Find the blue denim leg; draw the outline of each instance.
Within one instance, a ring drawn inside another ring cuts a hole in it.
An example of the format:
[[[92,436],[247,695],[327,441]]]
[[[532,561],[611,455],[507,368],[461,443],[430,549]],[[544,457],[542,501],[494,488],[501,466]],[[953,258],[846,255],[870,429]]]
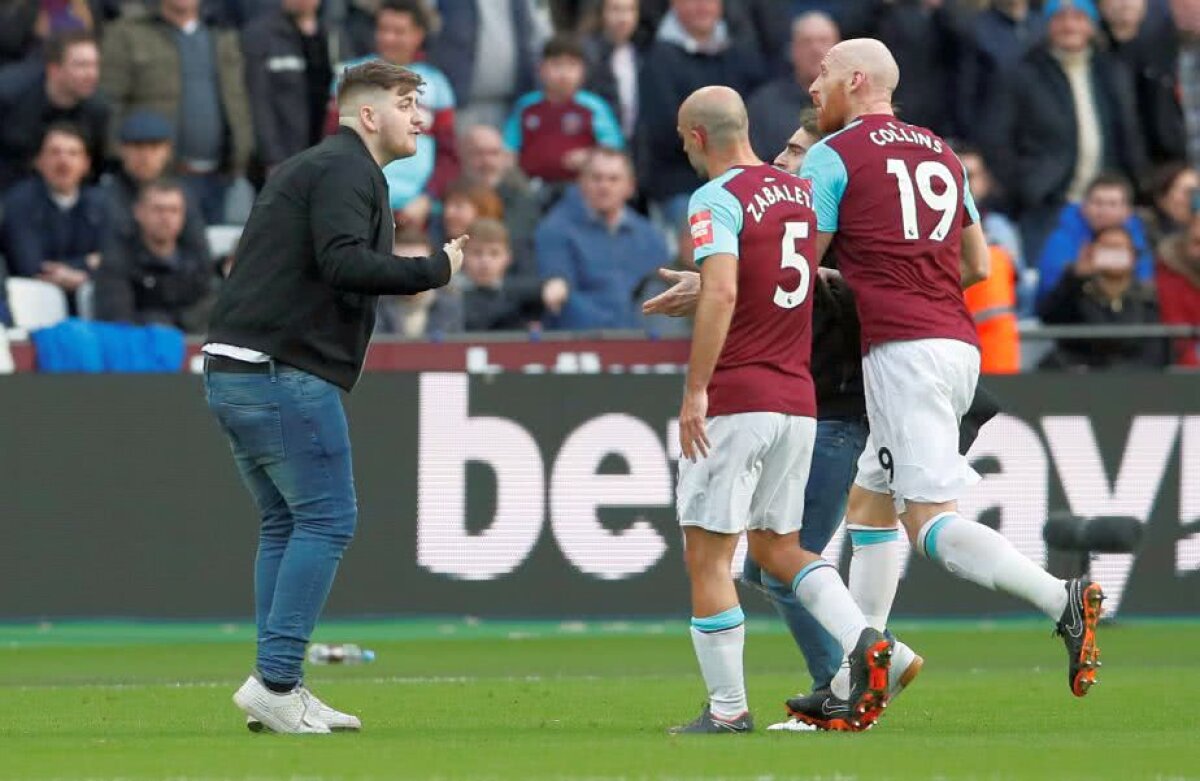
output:
[[[348,430],[338,389],[325,381],[303,372],[285,369],[273,375],[212,373],[205,377],[209,405],[229,439],[240,472],[257,505],[261,517],[259,548],[255,571],[256,617],[258,628],[258,669],[263,678],[283,683],[301,680],[304,650],[326,600],[344,550],[353,536],[357,515]]]
[[[845,419],[822,419],[818,421],[811,469],[806,489],[804,515],[800,543],[806,550],[821,554],[844,517],[846,498],[856,473],[856,462],[865,444],[868,432],[866,421]],[[789,585],[777,581],[747,555],[742,576],[747,583],[765,588],[776,610],[783,619],[805,659],[813,682],[813,690],[828,688],[841,663],[844,655],[840,645],[801,604]]]

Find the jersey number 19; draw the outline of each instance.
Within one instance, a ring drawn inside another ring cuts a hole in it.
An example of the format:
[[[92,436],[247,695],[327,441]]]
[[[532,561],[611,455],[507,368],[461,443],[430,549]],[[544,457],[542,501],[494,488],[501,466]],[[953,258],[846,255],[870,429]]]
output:
[[[904,239],[917,241],[920,237],[918,222],[916,196],[918,192],[927,209],[940,213],[940,220],[928,237],[935,241],[943,241],[951,229],[959,202],[958,186],[947,166],[939,161],[931,160],[923,161],[916,166],[914,178],[904,160],[893,158],[887,160],[887,173],[896,177],[900,196]],[[942,191],[936,193],[932,184],[936,180],[942,183]]]

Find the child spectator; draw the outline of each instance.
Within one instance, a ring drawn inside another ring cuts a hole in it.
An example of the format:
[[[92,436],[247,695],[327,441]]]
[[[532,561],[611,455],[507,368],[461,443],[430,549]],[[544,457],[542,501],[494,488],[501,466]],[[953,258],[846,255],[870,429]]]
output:
[[[429,311],[435,299],[435,291],[430,290],[410,296],[381,296],[378,302],[376,333],[396,335],[412,339],[423,337],[426,333]],[[426,235],[416,228],[397,228],[393,252],[400,257],[424,257],[432,254],[432,246]]]
[[[596,94],[581,89],[587,71],[582,46],[572,37],[556,36],[546,43],[538,73],[543,89],[523,95],[517,102],[505,125],[504,134],[506,146],[519,154],[518,165],[528,175],[548,183],[561,183],[574,179],[593,147],[600,146],[623,149],[624,139],[620,126],[610,106]]]
[[[508,232],[503,223],[496,219],[482,218],[472,223],[467,231],[471,238],[467,245],[463,266],[464,275],[455,279],[457,283],[439,293],[430,313],[430,331],[436,333],[514,330],[525,329],[539,318],[543,310],[543,296],[538,289],[519,289],[505,285],[505,274],[512,261]]]
[[[472,222],[479,218],[502,219],[504,214],[503,204],[496,192],[482,183],[465,180],[458,180],[447,188],[444,198],[441,219],[432,226],[430,238],[432,245],[438,246],[465,233]]]

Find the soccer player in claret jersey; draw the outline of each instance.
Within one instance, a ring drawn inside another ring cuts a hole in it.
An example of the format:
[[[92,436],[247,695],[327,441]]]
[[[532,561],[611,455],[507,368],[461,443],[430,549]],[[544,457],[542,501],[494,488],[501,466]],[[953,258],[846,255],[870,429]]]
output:
[[[698,718],[671,731],[687,733],[734,733],[752,730],[743,676],[744,619],[731,574],[731,561],[741,532],[746,531],[753,558],[777,579],[790,584],[801,602],[837,640],[849,658],[851,719],[860,727],[875,722],[886,703],[892,643],[868,624],[834,567],[797,544],[815,430],[815,395],[809,368],[811,345],[811,285],[814,276],[815,222],[809,183],[760,161],[750,148],[745,107],[738,93],[724,87],[706,87],[692,94],[680,107],[678,126],[690,162],[708,182],[691,197],[689,217],[695,260],[701,267],[701,284],[684,398],[679,418],[682,455],[677,493],[678,518],[684,530],[685,556],[692,592],[692,639],[710,697]]]
[[[956,502],[964,490],[980,479],[958,449],[959,423],[974,396],[980,361],[976,332],[960,290],[987,275],[988,250],[962,164],[944,141],[928,130],[899,121],[892,112],[892,94],[899,81],[899,70],[888,48],[873,38],[844,41],[829,51],[810,90],[825,137],[808,151],[800,175],[812,181],[818,223],[818,258],[836,240],[840,271],[855,295],[862,326],[866,401],[871,432],[861,458],[850,502],[885,508],[892,502],[916,550],[960,578],[1022,598],[1054,619],[1068,650],[1070,691],[1082,697],[1094,683],[1099,654],[1095,636],[1103,595],[1100,586],[1085,578],[1064,581],[1051,576],[993,529],[959,516]],[[868,610],[887,619],[895,581],[874,584],[888,604]],[[789,708],[802,715],[808,703],[789,701]],[[887,511],[864,514],[884,519]],[[898,578],[898,570],[891,568],[887,577]]]

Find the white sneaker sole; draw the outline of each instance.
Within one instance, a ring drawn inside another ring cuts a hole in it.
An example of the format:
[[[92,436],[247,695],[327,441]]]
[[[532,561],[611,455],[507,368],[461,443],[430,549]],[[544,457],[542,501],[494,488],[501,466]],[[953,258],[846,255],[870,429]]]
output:
[[[301,730],[293,729],[276,717],[274,713],[265,705],[252,689],[253,678],[236,691],[232,698],[234,703],[244,712],[258,721],[264,727],[273,732],[288,734],[330,734],[329,728],[322,723],[317,729],[311,725],[305,725],[307,729]]]

